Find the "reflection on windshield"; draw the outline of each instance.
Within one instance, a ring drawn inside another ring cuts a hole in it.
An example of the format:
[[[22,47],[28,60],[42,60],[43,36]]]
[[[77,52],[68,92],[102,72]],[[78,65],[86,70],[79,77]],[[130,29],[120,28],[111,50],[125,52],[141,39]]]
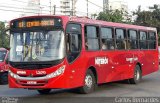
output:
[[[6,51],[0,51],[0,62],[3,62],[5,58],[6,54]]]
[[[64,33],[61,31],[48,31],[46,32],[31,32],[17,33],[13,33],[11,36],[11,50],[10,61],[18,62],[23,61],[27,62],[34,61],[47,61],[58,60],[64,58],[64,53],[65,49],[64,42]]]

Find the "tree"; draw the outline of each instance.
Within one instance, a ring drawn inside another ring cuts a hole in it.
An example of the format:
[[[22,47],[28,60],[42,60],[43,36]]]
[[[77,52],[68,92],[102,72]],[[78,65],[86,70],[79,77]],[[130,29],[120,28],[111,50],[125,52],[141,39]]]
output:
[[[0,47],[8,48],[9,46],[9,37],[5,32],[6,28],[5,27],[5,23],[4,22],[0,22]]]
[[[112,11],[114,10],[112,10],[104,12],[100,12],[97,17],[98,20],[108,21],[111,22],[124,23],[131,24],[131,20],[132,19],[128,18],[128,13],[126,12],[121,11],[117,9],[117,10]]]
[[[102,12],[99,13],[97,19],[100,20],[114,22],[123,22],[123,13],[121,11],[117,10],[116,11]]]
[[[144,26],[154,27],[157,28],[158,33],[159,35],[158,35],[160,39],[160,8],[159,9],[158,5],[154,5],[153,7],[149,7],[149,11],[141,11],[140,6],[139,6],[137,11],[133,12],[134,13],[132,14],[137,16],[137,18],[134,23],[134,24]],[[159,39],[159,43],[160,45],[160,41]]]
[[[135,20],[134,24],[139,25],[145,26],[156,27],[159,33],[160,31],[160,8],[158,8],[158,5],[154,5],[153,7],[149,7],[150,10],[148,11],[141,11],[140,7],[137,8],[139,9],[135,12],[133,12],[133,15],[137,15],[137,19]]]

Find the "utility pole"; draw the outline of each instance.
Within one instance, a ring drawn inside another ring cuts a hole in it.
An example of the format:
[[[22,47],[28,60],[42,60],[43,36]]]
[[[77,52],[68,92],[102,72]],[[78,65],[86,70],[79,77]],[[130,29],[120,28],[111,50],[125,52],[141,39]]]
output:
[[[56,13],[56,5],[54,5],[54,16]]]
[[[72,0],[72,7],[71,14],[73,17],[74,13],[74,1]]]
[[[39,0],[38,6],[39,4],[39,11],[38,15],[42,14],[42,10],[41,5]]]
[[[51,4],[52,4],[51,0],[49,1],[50,5],[49,8],[50,6],[50,16],[52,14],[51,9],[52,9]]]
[[[89,16],[88,11],[88,0],[87,1],[87,18]]]

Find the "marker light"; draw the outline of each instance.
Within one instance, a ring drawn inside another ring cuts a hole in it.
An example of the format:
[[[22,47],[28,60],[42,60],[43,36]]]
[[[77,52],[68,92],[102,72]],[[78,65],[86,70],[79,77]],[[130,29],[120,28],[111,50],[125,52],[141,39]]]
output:
[[[12,72],[11,71],[10,69],[9,71],[8,71],[10,76],[16,79],[17,79],[18,75],[17,75]]]

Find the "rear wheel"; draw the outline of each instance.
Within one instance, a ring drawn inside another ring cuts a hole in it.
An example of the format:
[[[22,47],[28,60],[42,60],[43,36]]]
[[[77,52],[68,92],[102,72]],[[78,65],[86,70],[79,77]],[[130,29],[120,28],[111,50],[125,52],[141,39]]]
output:
[[[8,73],[2,73],[0,76],[0,84],[4,84],[2,85],[8,84]]]
[[[139,65],[136,65],[134,72],[134,77],[130,79],[129,78],[129,83],[132,84],[137,84],[141,81],[142,77],[142,72]]]
[[[52,89],[44,89],[40,90],[36,90],[41,94],[49,94],[51,90]]]
[[[84,86],[79,88],[79,92],[83,94],[87,94],[90,93],[94,91],[96,87],[96,79],[92,71],[90,70],[88,70],[85,77],[84,82]]]

